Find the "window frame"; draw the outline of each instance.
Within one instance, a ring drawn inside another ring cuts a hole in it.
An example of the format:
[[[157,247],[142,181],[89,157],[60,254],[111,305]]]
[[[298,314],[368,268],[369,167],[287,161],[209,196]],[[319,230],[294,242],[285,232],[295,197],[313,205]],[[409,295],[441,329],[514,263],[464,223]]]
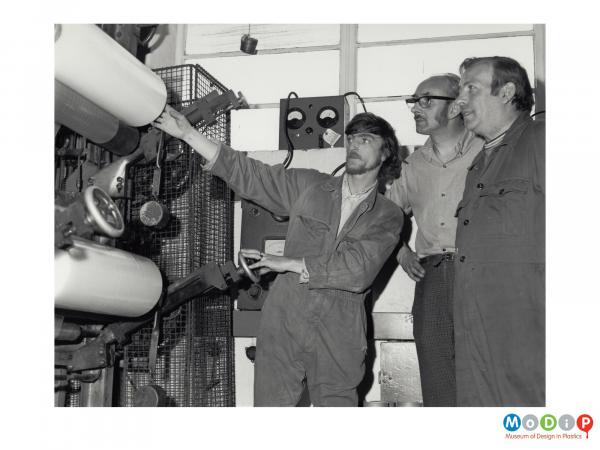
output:
[[[307,52],[330,50],[338,50],[340,59],[339,64],[339,95],[356,90],[358,66],[357,56],[359,48],[366,48],[405,45],[424,43],[459,41],[520,36],[533,36],[534,68],[534,89],[536,93],[535,112],[545,110],[545,24],[534,24],[530,30],[484,33],[463,35],[367,42],[358,42],[358,24],[340,24],[340,38],[338,44],[287,48],[279,48],[259,50],[261,54],[273,54]],[[177,31],[177,58],[178,64],[185,64],[189,60],[199,60],[207,58],[240,56],[244,54],[240,51],[197,54],[185,54],[188,25],[179,25]],[[394,101],[393,95],[377,97],[363,97],[365,103]],[[279,103],[255,103],[249,105],[250,109],[273,108],[279,108]],[[349,96],[350,116],[355,114],[359,105],[358,99]]]

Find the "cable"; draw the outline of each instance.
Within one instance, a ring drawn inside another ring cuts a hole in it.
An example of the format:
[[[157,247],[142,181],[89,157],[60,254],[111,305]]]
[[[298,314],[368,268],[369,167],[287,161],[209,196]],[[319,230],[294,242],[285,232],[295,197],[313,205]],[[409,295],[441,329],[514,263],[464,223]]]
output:
[[[285,112],[282,116],[282,125],[284,129],[288,145],[288,152],[285,159],[283,163],[285,169],[287,169],[291,163],[293,156],[294,147],[289,135],[287,123],[287,119],[289,112],[289,101],[292,95],[299,99],[298,94],[293,91],[291,91],[288,95],[286,99],[285,108]]]
[[[332,171],[331,175],[334,176],[336,175],[338,171],[345,167],[346,163],[347,162],[345,162],[341,164]]]
[[[532,117],[532,118],[537,115],[540,114],[545,114],[546,111],[544,110],[540,110],[542,111],[538,111],[531,115],[530,117]]]
[[[357,92],[351,91],[344,94],[344,98],[349,97],[347,96],[353,95],[357,97],[360,101],[362,105],[364,111],[366,114],[367,110],[365,104],[362,98]]]

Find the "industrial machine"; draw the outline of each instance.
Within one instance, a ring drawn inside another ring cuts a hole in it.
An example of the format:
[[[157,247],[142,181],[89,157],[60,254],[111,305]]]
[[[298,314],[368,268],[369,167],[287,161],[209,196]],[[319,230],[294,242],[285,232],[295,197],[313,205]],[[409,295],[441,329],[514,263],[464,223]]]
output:
[[[198,65],[186,65],[150,70],[133,57],[145,39],[129,38],[123,34],[141,32],[143,27],[98,27],[91,25],[58,25],[55,34],[56,65],[55,90],[55,406],[235,406],[234,336],[250,336],[274,275],[258,278],[241,258],[237,268],[233,261],[233,195],[225,184],[202,170],[203,159],[181,141],[172,139],[150,125],[168,104],[182,112],[195,127],[215,140],[230,143],[229,110],[247,107],[242,93],[234,94]],[[347,118],[345,96],[281,99],[280,149],[288,152],[284,164],[289,167],[295,150],[310,149],[310,155],[328,151],[336,162],[331,171],[344,159],[343,129]],[[251,202],[242,201],[241,247],[283,254],[288,218],[276,216]],[[399,402],[415,398],[417,390],[397,393],[406,383],[402,370],[414,373],[414,364],[407,369],[383,358],[381,376],[382,394]],[[384,313],[371,333],[375,339],[412,339],[409,331],[398,333],[398,318]],[[235,334],[235,314],[251,330]],[[239,311],[232,311],[236,297]],[[386,332],[381,325],[392,324]]]
[[[169,138],[150,125],[168,103],[185,115],[191,123],[213,138],[229,143],[229,110],[247,106],[242,94],[234,94],[199,66],[187,65],[150,70],[135,58],[124,33],[137,33],[142,27],[99,27],[92,25],[57,25],[55,29],[55,370],[55,406],[234,406],[233,341],[231,327],[232,294],[249,276],[257,280],[242,260],[238,268],[233,262],[233,228],[232,195],[224,183],[201,171],[202,158],[183,143]]]

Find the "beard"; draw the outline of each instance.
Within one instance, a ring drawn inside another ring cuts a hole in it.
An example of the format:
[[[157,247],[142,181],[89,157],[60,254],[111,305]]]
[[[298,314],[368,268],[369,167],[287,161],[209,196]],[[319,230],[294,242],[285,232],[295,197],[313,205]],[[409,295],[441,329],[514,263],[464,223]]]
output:
[[[350,175],[356,175],[363,174],[368,172],[379,168],[381,164],[381,160],[377,161],[373,161],[370,165],[366,163],[361,159],[357,158],[353,158],[347,157],[346,162],[346,168],[345,172]]]

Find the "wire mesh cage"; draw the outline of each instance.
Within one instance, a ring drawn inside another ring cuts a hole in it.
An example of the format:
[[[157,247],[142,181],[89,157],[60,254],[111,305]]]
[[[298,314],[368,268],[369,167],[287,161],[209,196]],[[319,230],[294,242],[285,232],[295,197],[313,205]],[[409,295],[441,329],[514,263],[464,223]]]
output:
[[[163,164],[161,172],[162,183],[157,197],[153,197],[152,188],[155,164],[132,166],[129,171],[131,190],[126,216],[130,236],[124,249],[149,257],[158,265],[170,283],[209,262],[225,263],[233,257],[233,196],[225,183],[202,170],[202,158],[181,141],[173,139],[166,146],[167,155],[177,155]],[[136,389],[149,384],[157,384],[166,391],[171,406],[235,406],[235,393],[232,323],[232,301],[228,295],[218,294],[197,297],[162,319],[159,345],[154,377],[150,377],[149,354],[152,325],[133,334],[131,343],[125,347],[122,363],[119,401],[121,406],[132,406]],[[168,93],[167,103],[179,111],[215,89],[220,95],[227,89],[199,65],[183,65],[155,70],[166,84]],[[170,219],[165,228],[158,230],[144,227],[139,220],[141,205],[154,198],[167,207]],[[218,115],[217,123],[201,129],[208,137],[230,144],[230,113]]]

